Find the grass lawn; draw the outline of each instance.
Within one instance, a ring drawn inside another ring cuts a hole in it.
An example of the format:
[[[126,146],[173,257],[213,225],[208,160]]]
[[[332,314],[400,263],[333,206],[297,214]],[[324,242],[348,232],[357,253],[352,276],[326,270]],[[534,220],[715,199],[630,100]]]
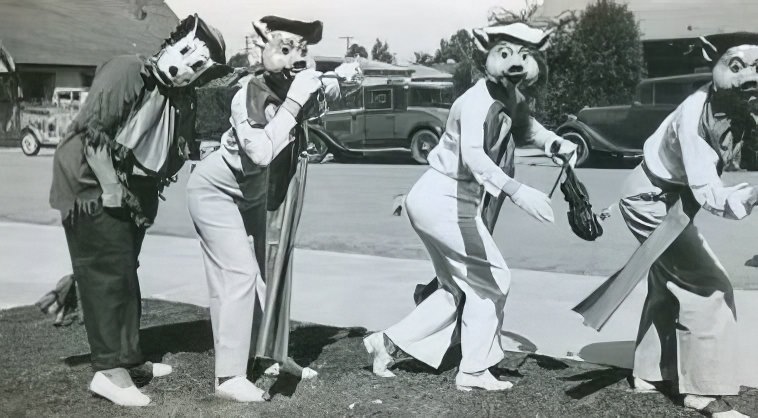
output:
[[[456,353],[452,350],[440,371],[431,370],[415,362],[400,363],[396,370],[398,378],[381,380],[370,373],[368,359],[360,341],[366,330],[300,324],[292,331],[291,352],[295,359],[316,369],[320,374],[316,380],[304,381],[286,377],[256,377],[258,385],[268,389],[273,396],[272,401],[261,404],[237,404],[215,399],[212,395],[213,363],[212,337],[206,309],[189,305],[145,300],[142,335],[144,351],[175,367],[172,375],[155,380],[143,390],[153,399],[149,407],[132,409],[118,407],[91,395],[86,389],[92,375],[88,363],[88,347],[83,326],[77,324],[61,329],[52,326],[52,318],[44,316],[33,306],[0,311],[0,352],[3,358],[0,373],[0,416],[99,416],[284,416],[466,416],[573,416],[577,417],[600,416],[702,416],[680,407],[677,401],[660,394],[636,395],[628,391],[628,370],[510,352],[497,370],[516,385],[512,390],[500,393],[460,392],[454,388]],[[758,389],[745,389],[740,396],[728,399],[738,410],[753,416],[758,415]],[[251,371],[255,377],[262,366]]]

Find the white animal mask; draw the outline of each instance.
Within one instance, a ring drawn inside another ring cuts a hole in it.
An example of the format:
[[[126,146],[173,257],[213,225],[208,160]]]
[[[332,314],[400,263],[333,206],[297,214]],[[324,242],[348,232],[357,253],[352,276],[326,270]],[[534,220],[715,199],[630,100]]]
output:
[[[219,55],[219,47],[221,57],[216,56],[215,58],[223,61],[223,40],[218,32],[206,24],[195,15],[184,20],[161,51],[152,58],[153,64],[160,82],[169,87],[184,87],[195,81],[207,70],[218,63],[214,60],[214,55]],[[201,38],[211,38],[216,44],[210,44]],[[181,31],[189,29],[185,35],[181,37]],[[203,34],[197,31],[202,24]]]
[[[534,84],[538,80],[540,69],[534,54],[547,48],[550,33],[529,26],[523,23],[512,23],[503,25],[477,29],[472,31],[475,44],[480,51],[486,54],[484,66],[485,74],[489,80],[507,88],[524,87]]]

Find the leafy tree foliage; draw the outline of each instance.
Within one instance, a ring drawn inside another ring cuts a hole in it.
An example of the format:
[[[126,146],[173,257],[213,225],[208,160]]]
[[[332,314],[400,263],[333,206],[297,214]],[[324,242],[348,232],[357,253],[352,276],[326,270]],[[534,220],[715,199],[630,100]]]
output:
[[[345,55],[347,57],[357,57],[368,58],[368,53],[366,49],[362,46],[355,43],[353,43],[348,50]]]
[[[549,82],[539,102],[539,113],[546,125],[555,127],[564,121],[566,114],[577,112],[586,106],[602,106],[631,103],[636,86],[645,75],[645,65],[639,27],[634,15],[625,4],[617,3],[613,0],[599,0],[589,5],[573,25],[568,25],[555,33],[551,41],[551,46],[547,51],[547,64],[551,71]]]
[[[434,57],[428,53],[421,51],[417,51],[413,53],[415,57],[414,62],[417,64],[424,65],[428,65],[434,63]]]
[[[248,54],[244,52],[234,54],[232,57],[230,57],[227,64],[230,66],[235,68],[248,67],[251,65]]]
[[[394,55],[389,51],[389,47],[386,41],[383,42],[377,38],[375,43],[372,48],[371,53],[372,60],[393,64],[395,61]]]

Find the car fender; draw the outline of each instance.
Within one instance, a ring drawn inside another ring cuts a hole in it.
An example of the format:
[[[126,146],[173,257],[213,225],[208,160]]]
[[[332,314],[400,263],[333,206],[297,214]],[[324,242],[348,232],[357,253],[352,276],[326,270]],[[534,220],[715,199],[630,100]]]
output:
[[[32,133],[35,137],[38,142],[42,145],[42,140],[43,136],[42,136],[40,131],[35,127],[30,125],[26,125],[20,132],[20,138],[24,138],[22,137],[27,133]]]
[[[556,129],[556,134],[561,135],[568,131],[576,131],[583,135],[587,140],[590,151],[597,151],[613,153],[623,153],[628,150],[619,147],[607,139],[600,133],[587,125],[572,115],[571,114],[568,121],[565,122]]]
[[[408,137],[409,141],[418,131],[425,129],[433,131],[438,137],[441,137],[443,130],[440,126],[430,125],[426,123],[421,123],[413,126],[410,131]]]
[[[308,123],[309,134],[316,135],[325,142],[330,152],[347,156],[359,156],[363,153],[349,149],[327,132],[323,126]]]

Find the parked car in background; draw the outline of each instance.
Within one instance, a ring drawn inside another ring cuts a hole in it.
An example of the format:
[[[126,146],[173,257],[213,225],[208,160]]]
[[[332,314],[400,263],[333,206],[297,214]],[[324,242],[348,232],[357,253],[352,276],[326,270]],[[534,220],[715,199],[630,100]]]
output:
[[[55,88],[51,101],[47,103],[33,104],[22,104],[20,117],[21,121],[21,148],[24,154],[34,157],[42,147],[55,147],[66,133],[70,124],[87,98],[87,88]]]
[[[603,154],[624,157],[636,157],[641,155],[643,144],[673,110],[691,94],[713,78],[710,72],[646,79],[641,81],[637,87],[634,102],[630,105],[599,107],[585,107],[575,115],[569,115],[567,120],[555,132],[578,145],[578,165],[586,163],[591,157]]]
[[[329,110],[323,118],[323,124],[319,125],[313,124],[309,126],[310,151],[313,156],[323,158],[327,153],[331,153],[338,159],[342,157],[359,157],[369,154],[395,152],[410,154],[415,161],[425,165],[427,155],[438,142],[444,128],[453,99],[453,84],[449,82],[411,82],[402,80],[382,79],[375,81],[367,79],[358,90],[337,102],[329,104]]]

